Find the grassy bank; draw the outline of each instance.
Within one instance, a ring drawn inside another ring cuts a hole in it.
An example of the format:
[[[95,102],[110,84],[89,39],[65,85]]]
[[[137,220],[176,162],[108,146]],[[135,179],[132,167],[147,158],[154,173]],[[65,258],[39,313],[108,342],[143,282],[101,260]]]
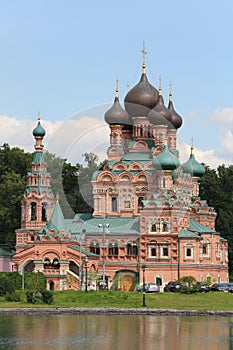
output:
[[[0,308],[44,307],[59,308],[90,307],[105,307],[128,308],[142,308],[142,293],[126,292],[94,291],[87,292],[89,293],[73,291],[60,291],[58,292],[54,292],[54,301],[52,305],[40,304],[35,305],[26,303],[26,298],[25,293],[22,293],[21,300],[20,302],[6,302],[4,298],[0,298]],[[209,310],[233,310],[233,294],[229,293],[213,292],[208,293],[200,293],[188,295],[177,293],[160,293],[146,294],[146,303],[148,308],[165,309],[192,310],[198,310],[202,311]]]

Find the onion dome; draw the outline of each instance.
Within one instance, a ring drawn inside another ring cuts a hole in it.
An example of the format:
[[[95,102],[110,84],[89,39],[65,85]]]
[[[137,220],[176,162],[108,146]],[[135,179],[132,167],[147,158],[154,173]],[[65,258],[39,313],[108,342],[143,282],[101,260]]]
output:
[[[172,124],[175,128],[176,129],[180,128],[182,124],[182,117],[175,111],[172,100],[172,93],[170,90],[169,99],[168,110],[169,110],[172,116],[171,124],[172,122]],[[170,86],[171,88],[171,85]]]
[[[199,163],[196,160],[193,153],[193,147],[191,147],[191,152],[190,157],[188,161],[182,165],[183,172],[186,173],[190,174],[194,177],[201,177],[205,174],[205,170],[204,166],[203,166]]]
[[[114,102],[112,106],[105,114],[105,121],[110,125],[116,124],[123,125],[129,124],[129,118],[128,114],[121,106],[119,101],[118,88],[118,86],[116,89],[115,98]]]
[[[157,125],[167,125],[169,126],[171,124],[172,118],[171,112],[164,106],[164,102],[162,94],[162,90],[160,86],[159,90],[159,94],[158,101],[156,105],[153,109],[148,115],[149,120],[152,124]]]
[[[152,163],[153,167],[158,170],[175,170],[180,164],[179,159],[171,152],[170,151],[167,145],[165,145],[163,151],[153,158]]]
[[[43,138],[45,136],[46,132],[42,126],[41,127],[40,120],[40,113],[38,113],[38,123],[36,127],[33,131],[33,136],[39,138]]]
[[[142,75],[140,80],[137,85],[132,88],[126,95],[124,100],[125,108],[128,113],[130,117],[142,116],[146,117],[149,112],[156,104],[158,100],[158,90],[153,86],[149,82],[146,75],[146,66],[143,62],[142,69]]]

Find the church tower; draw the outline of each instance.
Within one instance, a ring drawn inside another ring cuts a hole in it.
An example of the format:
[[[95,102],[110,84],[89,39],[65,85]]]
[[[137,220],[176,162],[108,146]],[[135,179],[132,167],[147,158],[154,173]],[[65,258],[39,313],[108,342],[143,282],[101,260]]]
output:
[[[38,122],[36,127],[33,131],[33,135],[35,139],[35,150],[31,166],[31,171],[27,175],[27,186],[21,202],[21,229],[16,231],[16,247],[17,251],[21,250],[29,242],[33,242],[39,229],[47,224],[50,218],[55,200],[51,187],[50,181],[51,175],[47,172],[46,163],[44,159],[43,146],[42,142],[46,132],[45,131],[40,122],[40,115],[38,115]]]

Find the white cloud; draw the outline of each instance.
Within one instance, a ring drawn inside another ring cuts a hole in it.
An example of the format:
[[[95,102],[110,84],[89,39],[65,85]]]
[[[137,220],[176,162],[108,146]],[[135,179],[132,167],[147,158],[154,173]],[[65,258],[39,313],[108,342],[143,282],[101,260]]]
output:
[[[80,113],[65,121],[57,121],[53,122],[42,119],[41,123],[46,131],[46,135],[44,141],[45,148],[59,156],[66,159],[73,164],[83,162],[82,154],[86,152],[92,152],[98,155],[100,160],[106,159],[106,152],[109,145],[109,135],[110,131],[108,126],[100,117],[100,113],[103,117],[102,109],[98,107],[94,107],[84,112],[89,114]],[[233,151],[233,132],[229,128],[233,121],[233,109],[219,109],[215,111],[208,116],[209,120],[215,123],[219,131],[218,139],[219,141],[219,148],[206,150],[198,149],[194,150],[195,157],[198,162],[202,162],[208,165],[212,168],[217,168],[219,164],[224,164],[228,165],[232,163]],[[34,150],[34,141],[32,133],[38,122],[34,120],[21,120],[16,117],[10,117],[6,115],[0,115],[0,144],[7,143],[11,146],[17,146],[31,152]],[[180,159],[182,163],[188,160],[190,153],[190,145],[188,145],[178,138],[177,143],[177,147],[180,153]]]

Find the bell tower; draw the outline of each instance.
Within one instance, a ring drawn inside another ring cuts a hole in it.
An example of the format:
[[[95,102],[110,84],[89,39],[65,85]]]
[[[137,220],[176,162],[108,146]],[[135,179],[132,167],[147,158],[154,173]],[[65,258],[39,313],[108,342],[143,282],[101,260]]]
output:
[[[31,166],[31,171],[27,175],[27,185],[21,203],[21,229],[16,231],[16,249],[23,245],[33,241],[39,229],[47,224],[50,218],[55,200],[51,187],[50,181],[51,175],[47,172],[46,163],[44,159],[43,147],[44,147],[42,142],[46,132],[41,125],[40,119],[40,115],[38,115],[38,120],[36,128],[33,131],[33,135],[35,139],[35,150]]]

